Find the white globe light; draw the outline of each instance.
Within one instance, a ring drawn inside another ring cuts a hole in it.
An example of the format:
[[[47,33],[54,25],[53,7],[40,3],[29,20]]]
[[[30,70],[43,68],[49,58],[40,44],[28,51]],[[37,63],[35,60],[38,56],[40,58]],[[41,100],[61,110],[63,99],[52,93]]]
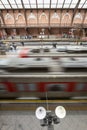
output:
[[[64,118],[66,115],[66,111],[64,107],[62,106],[58,106],[57,108],[56,106],[55,112],[56,116],[60,118]]]
[[[38,107],[35,112],[36,117],[41,120],[42,119],[44,119],[46,115],[46,111],[44,107]]]

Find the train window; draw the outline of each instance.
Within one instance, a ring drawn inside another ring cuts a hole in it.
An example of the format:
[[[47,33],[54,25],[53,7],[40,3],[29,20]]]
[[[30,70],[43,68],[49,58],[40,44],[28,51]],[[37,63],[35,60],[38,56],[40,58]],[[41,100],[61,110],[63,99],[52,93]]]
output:
[[[25,86],[26,85],[19,83],[17,85],[16,83],[17,90],[20,91],[24,91],[25,89],[24,85]]]
[[[5,86],[5,84],[1,83],[0,84],[0,92],[5,92],[6,91]]]
[[[84,89],[85,85],[84,83],[77,83],[75,89],[76,90],[80,91]]]
[[[47,84],[46,87],[47,90],[50,91],[65,91],[65,90],[67,86],[67,84]]]
[[[37,89],[37,85],[35,84],[28,84],[28,90],[31,91],[36,91]]]

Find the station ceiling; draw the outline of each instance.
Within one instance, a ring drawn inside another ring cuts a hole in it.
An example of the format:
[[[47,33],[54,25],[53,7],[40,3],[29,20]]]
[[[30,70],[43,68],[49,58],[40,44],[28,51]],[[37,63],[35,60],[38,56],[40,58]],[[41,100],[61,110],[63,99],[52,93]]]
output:
[[[81,9],[87,9],[87,0],[0,0],[0,9],[72,9],[76,8]]]

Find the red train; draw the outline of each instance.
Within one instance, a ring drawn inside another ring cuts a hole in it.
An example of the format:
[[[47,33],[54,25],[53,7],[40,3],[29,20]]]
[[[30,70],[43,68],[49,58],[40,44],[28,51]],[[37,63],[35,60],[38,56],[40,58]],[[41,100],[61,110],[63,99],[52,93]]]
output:
[[[59,98],[66,97],[82,96],[86,96],[87,94],[87,82],[29,82],[31,81],[27,82],[23,81],[24,82],[20,81],[22,82],[14,81],[16,82],[8,81],[3,81],[5,82],[0,82],[0,98],[11,98],[26,97],[38,97],[42,98],[46,96],[46,91],[48,95],[48,97],[61,97]]]

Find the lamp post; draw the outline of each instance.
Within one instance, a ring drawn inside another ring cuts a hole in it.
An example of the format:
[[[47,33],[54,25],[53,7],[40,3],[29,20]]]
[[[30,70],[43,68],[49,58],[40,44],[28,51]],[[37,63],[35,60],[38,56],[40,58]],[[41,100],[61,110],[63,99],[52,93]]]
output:
[[[40,33],[41,45],[42,50],[43,49],[43,45],[44,33],[44,29],[42,29],[42,31]]]
[[[62,106],[58,106],[57,108],[56,106],[55,113],[54,115],[51,111],[46,111],[44,107],[38,107],[36,110],[35,114],[38,120],[39,118],[40,121],[40,125],[43,127],[47,126],[48,130],[54,130],[54,124],[59,124],[60,122],[60,118],[64,118],[66,115],[66,111],[64,107]]]

